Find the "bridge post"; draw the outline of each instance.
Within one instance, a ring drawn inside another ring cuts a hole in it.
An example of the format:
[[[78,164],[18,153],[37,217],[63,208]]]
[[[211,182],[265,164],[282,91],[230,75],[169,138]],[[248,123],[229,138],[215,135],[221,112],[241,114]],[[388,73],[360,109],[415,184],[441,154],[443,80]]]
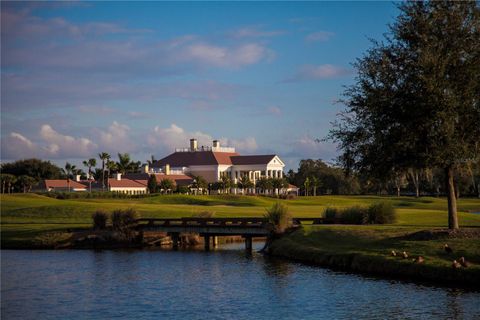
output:
[[[247,253],[251,253],[252,251],[252,237],[250,236],[246,236],[244,237],[245,239],[245,249]]]
[[[204,238],[204,243],[205,251],[209,251],[210,249],[210,237],[209,235],[205,235]]]
[[[173,244],[173,248],[174,250],[178,250],[179,244],[179,233],[175,233],[177,232],[173,233],[172,232],[171,236]]]
[[[212,247],[215,248],[218,246],[218,237],[216,236],[212,236]]]

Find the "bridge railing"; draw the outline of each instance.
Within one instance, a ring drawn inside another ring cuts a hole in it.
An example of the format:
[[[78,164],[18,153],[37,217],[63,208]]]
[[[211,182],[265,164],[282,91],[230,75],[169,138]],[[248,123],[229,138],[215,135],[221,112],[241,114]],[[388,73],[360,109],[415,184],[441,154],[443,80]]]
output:
[[[166,227],[171,226],[180,226],[184,227],[193,226],[222,226],[233,227],[237,226],[242,227],[264,227],[267,223],[267,219],[263,218],[199,218],[193,217],[191,218],[145,218],[137,219],[138,223],[146,222],[148,226],[162,226]]]
[[[230,227],[259,227],[264,228],[268,223],[268,219],[259,217],[241,218],[211,218],[189,217],[185,217],[183,218],[143,218],[137,219],[137,223],[148,226],[160,226],[164,227],[173,226],[171,227],[178,226],[184,227],[193,226],[207,226]],[[301,217],[299,218],[292,218],[293,225],[310,224],[324,224],[324,218],[314,217],[311,218]]]

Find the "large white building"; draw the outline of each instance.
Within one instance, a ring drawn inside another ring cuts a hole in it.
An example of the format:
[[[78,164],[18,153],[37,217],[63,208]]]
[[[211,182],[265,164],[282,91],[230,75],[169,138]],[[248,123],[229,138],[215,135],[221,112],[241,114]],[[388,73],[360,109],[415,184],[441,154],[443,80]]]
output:
[[[249,179],[254,183],[262,177],[271,178],[282,178],[285,165],[281,159],[275,154],[267,155],[251,155],[243,156],[236,153],[234,148],[228,147],[221,147],[219,140],[214,140],[212,146],[207,147],[203,146],[199,148],[196,139],[191,139],[189,148],[176,149],[175,152],[162,159],[155,162],[151,167],[147,169],[148,173],[158,173],[167,175],[178,174],[193,176],[201,176],[210,183],[219,181],[223,175],[228,175],[236,184],[242,176],[248,175]]]

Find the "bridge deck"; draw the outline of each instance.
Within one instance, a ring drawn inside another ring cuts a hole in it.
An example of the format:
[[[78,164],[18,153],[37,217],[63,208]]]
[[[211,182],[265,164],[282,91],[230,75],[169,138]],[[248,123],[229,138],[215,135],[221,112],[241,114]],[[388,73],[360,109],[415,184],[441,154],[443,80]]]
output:
[[[205,250],[209,250],[210,246],[210,238],[214,239],[218,236],[226,236],[239,235],[245,238],[246,251],[252,252],[252,237],[264,237],[268,235],[272,228],[267,219],[258,217],[246,218],[206,218],[190,217],[188,218],[145,218],[137,219],[137,229],[144,231],[157,231],[169,233],[172,237],[174,249],[178,248],[179,236],[180,233],[197,233],[204,237]],[[313,224],[325,223],[323,218],[292,218],[292,224],[298,226],[305,222],[310,222]]]
[[[145,231],[182,232],[187,232],[215,235],[231,235],[254,236],[266,236],[271,229],[267,219],[259,217],[243,218],[207,218],[190,217],[186,218],[142,218],[137,220],[138,228]],[[300,225],[304,222],[310,222],[313,224],[318,224],[323,223],[323,218],[292,218],[293,225]]]

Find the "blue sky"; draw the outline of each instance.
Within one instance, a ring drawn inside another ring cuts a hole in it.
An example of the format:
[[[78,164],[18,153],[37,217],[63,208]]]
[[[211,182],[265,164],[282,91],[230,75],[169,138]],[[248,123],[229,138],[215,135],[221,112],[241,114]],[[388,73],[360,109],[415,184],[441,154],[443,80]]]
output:
[[[390,2],[62,2],[2,2],[1,119],[1,161],[33,157],[48,159],[62,165],[68,160],[78,163],[103,151],[111,153],[128,152],[137,160],[144,162],[153,154],[157,159],[167,155],[175,148],[187,146],[189,137],[197,137],[200,145],[211,145],[211,139],[220,139],[223,145],[235,146],[242,154],[277,153],[286,163],[288,168],[297,169],[300,158],[320,158],[330,162],[336,155],[335,144],[314,141],[326,135],[342,105],[334,102],[340,98],[345,86],[352,83],[355,75],[351,63],[370,47],[369,38],[380,40],[398,13],[394,3]]]

